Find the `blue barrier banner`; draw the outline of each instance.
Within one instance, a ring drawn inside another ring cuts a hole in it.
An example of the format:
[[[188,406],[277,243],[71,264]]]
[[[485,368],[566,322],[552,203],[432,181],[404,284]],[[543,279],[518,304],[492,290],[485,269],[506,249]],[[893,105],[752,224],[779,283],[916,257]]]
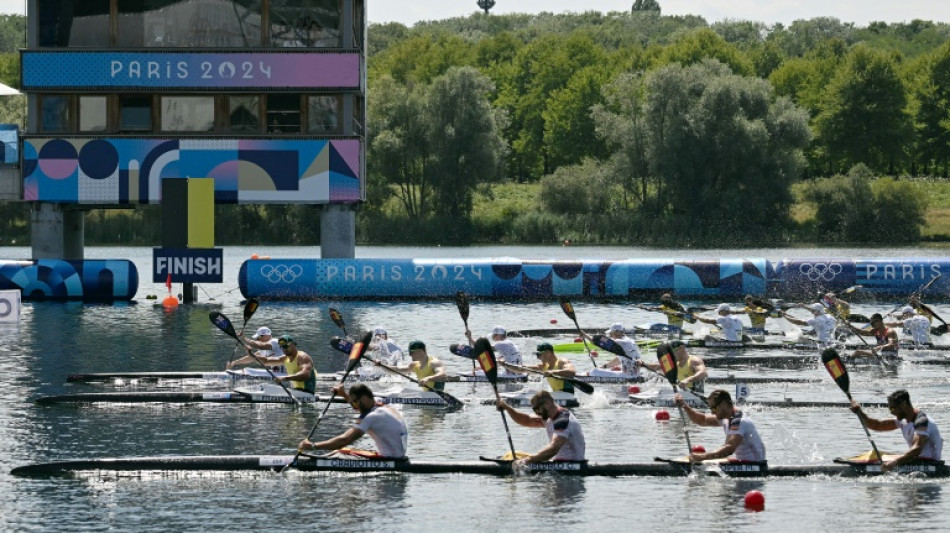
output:
[[[172,283],[223,283],[223,249],[218,248],[204,249],[169,248],[154,248],[153,253],[153,283],[165,283],[168,279],[170,273]]]

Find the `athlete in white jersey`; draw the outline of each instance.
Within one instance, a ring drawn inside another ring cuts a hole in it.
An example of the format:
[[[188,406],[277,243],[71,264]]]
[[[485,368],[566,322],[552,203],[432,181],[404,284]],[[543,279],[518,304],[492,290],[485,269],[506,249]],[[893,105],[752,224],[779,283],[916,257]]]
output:
[[[265,358],[276,357],[282,354],[279,346],[278,339],[272,335],[272,329],[262,325],[250,339],[245,339],[243,343],[248,350],[253,349],[257,350],[257,356]],[[229,363],[226,368],[230,370],[237,366],[255,363],[256,359],[249,353],[243,357]],[[273,373],[286,373],[286,368],[282,365],[276,365],[269,368]]]
[[[722,303],[717,309],[718,317],[714,319],[696,316],[697,320],[709,324],[718,326],[721,330],[726,341],[737,342],[742,340],[742,323],[739,318],[731,315],[732,312],[728,304]]]
[[[377,404],[371,390],[365,385],[359,384],[351,387],[348,394],[340,384],[333,391],[360,412],[357,423],[341,435],[327,440],[315,443],[305,438],[299,445],[300,450],[318,449],[323,450],[337,450],[354,442],[365,434],[373,439],[379,456],[389,458],[406,458],[408,435],[408,428],[400,413],[394,407]]]
[[[508,340],[505,327],[500,326],[496,326],[490,331],[490,336],[496,356],[503,360],[506,364],[523,366],[523,362],[522,357],[518,348],[512,341]],[[469,341],[470,345],[474,346],[474,341],[470,330],[466,330],[465,334]],[[515,370],[506,369],[506,373],[510,373],[521,374]]]
[[[763,462],[767,460],[764,445],[753,422],[739,410],[735,408],[731,397],[727,391],[719,389],[712,392],[708,398],[709,407],[712,414],[704,414],[690,407],[683,399],[682,395],[676,394],[675,399],[676,403],[682,407],[692,421],[698,425],[707,426],[722,426],[726,435],[725,444],[718,449],[707,453],[690,453],[690,460],[696,462],[712,459],[726,458],[735,453],[735,460],[743,461]]]
[[[546,446],[534,454],[520,460],[524,463],[536,463],[550,460],[559,461],[585,461],[586,445],[584,435],[579,423],[569,410],[558,407],[549,391],[540,391],[533,396],[531,400],[532,409],[535,414],[531,415],[518,411],[502,400],[498,400],[497,407],[499,411],[506,411],[516,423],[528,427],[545,428],[550,440]]]
[[[818,342],[821,348],[832,346],[835,342],[835,333],[837,325],[837,320],[826,312],[825,307],[819,303],[813,303],[807,307],[813,314],[812,318],[805,320],[798,319],[783,313],[783,317],[793,324],[810,327],[814,330],[818,338]]]
[[[885,419],[878,419],[872,418],[865,414],[860,405],[855,401],[851,400],[851,408],[865,423],[869,429],[877,431],[901,430],[909,448],[904,454],[892,460],[885,462],[883,466],[884,470],[889,470],[897,466],[914,462],[931,461],[942,461],[942,438],[935,422],[923,412],[913,407],[908,391],[902,389],[894,392],[887,397],[888,409],[895,418]]]
[[[374,339],[369,347],[378,353],[380,361],[387,365],[399,367],[409,363],[408,358],[401,346],[388,336],[387,330],[381,326],[377,326],[374,330]]]
[[[588,376],[623,377],[636,378],[640,376],[638,362],[641,358],[639,348],[634,340],[626,336],[625,327],[619,323],[613,323],[605,333],[613,341],[623,349],[624,355],[619,355],[601,367],[596,367],[588,372]],[[586,333],[582,331],[582,336],[593,343],[593,339]]]
[[[925,316],[918,314],[911,306],[907,306],[901,309],[900,317],[902,321],[885,324],[890,327],[902,326],[905,333],[910,335],[916,345],[930,344],[930,322]]]

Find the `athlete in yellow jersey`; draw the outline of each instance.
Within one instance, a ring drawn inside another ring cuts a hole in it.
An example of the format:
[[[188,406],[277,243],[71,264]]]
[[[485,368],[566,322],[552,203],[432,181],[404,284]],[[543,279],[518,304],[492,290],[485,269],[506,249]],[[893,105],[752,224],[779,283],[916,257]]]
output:
[[[552,391],[557,392],[574,393],[574,389],[573,385],[557,378],[558,376],[567,377],[574,377],[576,374],[576,370],[573,364],[570,360],[557,357],[551,344],[547,343],[538,344],[535,352],[540,361],[538,364],[525,367],[544,372]]]
[[[445,382],[447,377],[445,367],[443,362],[437,358],[428,356],[425,344],[419,340],[415,340],[410,343],[408,347],[410,357],[412,361],[408,366],[398,368],[399,371],[413,371],[418,379],[420,385],[423,389],[443,391]]]
[[[706,366],[700,357],[688,354],[686,346],[682,341],[674,340],[657,347],[658,356],[665,354],[667,350],[674,355],[677,368],[677,380],[680,386],[694,392],[702,392],[704,383],[708,373]],[[662,373],[661,365],[644,362],[640,359],[637,363]]]
[[[278,340],[279,349],[283,352],[283,356],[273,357],[264,357],[255,355],[255,357],[265,365],[270,366],[281,363],[287,370],[287,376],[279,376],[274,379],[279,383],[289,381],[295,389],[311,393],[315,393],[316,373],[312,359],[306,352],[298,350],[292,335],[283,335]]]

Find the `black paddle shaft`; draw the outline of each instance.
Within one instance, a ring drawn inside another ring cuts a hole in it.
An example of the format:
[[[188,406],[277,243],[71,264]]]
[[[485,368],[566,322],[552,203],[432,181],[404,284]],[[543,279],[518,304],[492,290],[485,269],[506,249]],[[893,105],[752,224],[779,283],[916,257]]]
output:
[[[829,348],[822,352],[821,357],[823,363],[826,369],[839,387],[845,394],[849,401],[853,401],[850,391],[850,381],[847,369],[836,350]],[[856,414],[880,463],[884,461],[876,445],[864,420],[858,412]]]

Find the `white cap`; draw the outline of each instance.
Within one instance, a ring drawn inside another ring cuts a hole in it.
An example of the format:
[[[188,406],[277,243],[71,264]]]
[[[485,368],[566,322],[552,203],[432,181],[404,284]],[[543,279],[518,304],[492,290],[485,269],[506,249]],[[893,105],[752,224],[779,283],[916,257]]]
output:
[[[272,335],[272,332],[268,327],[264,326],[265,327],[260,327],[252,338],[256,340],[257,339],[261,336],[264,335]]]
[[[609,334],[612,332],[625,332],[625,330],[624,326],[620,323],[613,323],[608,329],[608,330],[604,333]]]
[[[374,328],[373,333],[375,335],[387,335],[387,332],[385,328],[381,327],[377,326],[379,327]]]
[[[809,309],[814,312],[816,312],[820,314],[825,312],[825,308],[822,304],[818,303],[814,303],[810,305],[809,304]]]
[[[499,325],[500,326],[495,326],[491,331],[491,335],[506,335],[506,329],[503,327]]]
[[[717,311],[718,313],[726,312],[730,311],[730,307],[728,303],[723,303],[718,306]]]
[[[910,314],[911,315],[915,314],[915,310],[910,306],[906,306],[901,309],[901,314],[904,315]]]

